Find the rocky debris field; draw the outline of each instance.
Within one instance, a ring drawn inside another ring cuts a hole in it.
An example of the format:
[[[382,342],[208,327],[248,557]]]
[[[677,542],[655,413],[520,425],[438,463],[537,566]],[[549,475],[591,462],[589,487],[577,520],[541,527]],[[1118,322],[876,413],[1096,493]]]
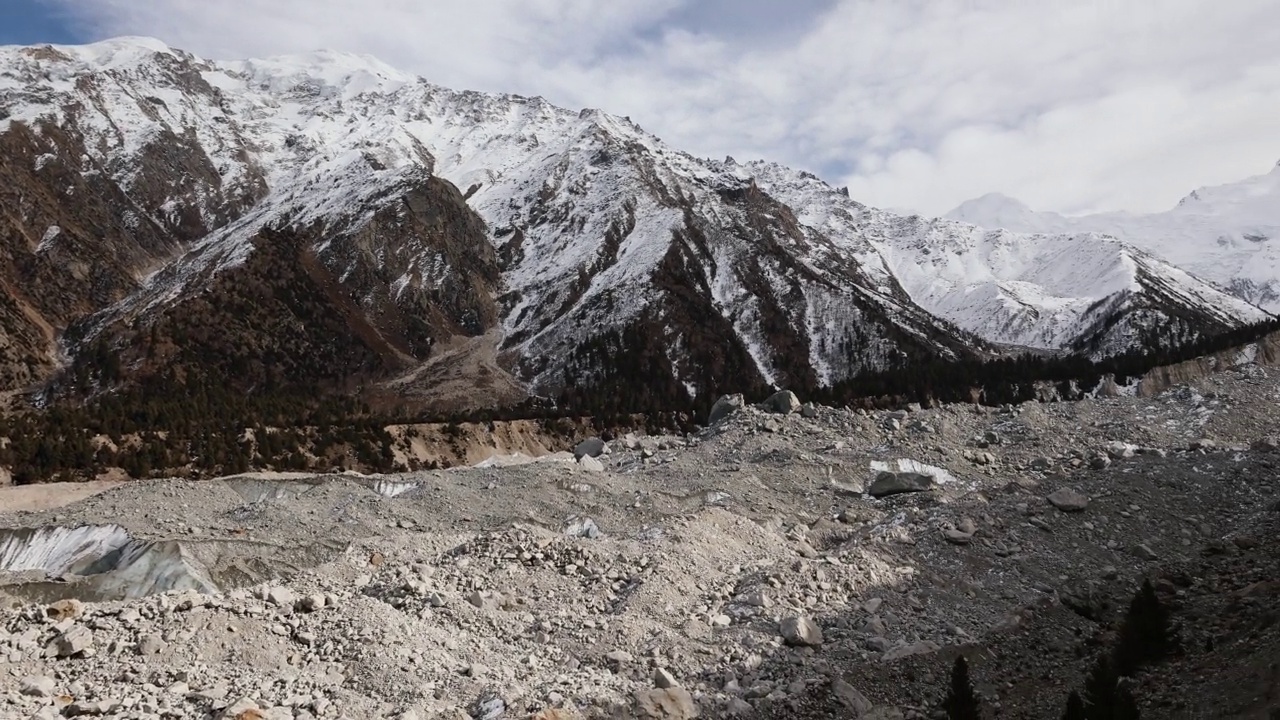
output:
[[[937,718],[955,656],[965,655],[986,718],[1056,718],[1110,636],[1138,585],[1150,578],[1178,624],[1182,649],[1170,662],[1129,680],[1146,718],[1270,718],[1280,711],[1280,456],[1276,448],[1280,371],[1247,364],[1148,399],[1126,397],[1002,408],[959,406],[870,413],[814,407],[784,393],[758,406],[720,402],[710,428],[687,437],[630,437],[587,441],[549,461],[383,477],[337,476],[281,480],[247,476],[210,481],[149,481],[121,485],[62,508],[0,513],[0,717],[310,719],[419,718]]]

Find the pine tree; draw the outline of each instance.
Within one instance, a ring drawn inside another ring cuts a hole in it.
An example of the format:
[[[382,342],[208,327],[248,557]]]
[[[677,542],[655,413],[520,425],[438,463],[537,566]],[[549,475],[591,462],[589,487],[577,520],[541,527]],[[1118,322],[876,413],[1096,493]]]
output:
[[[1063,720],[1086,720],[1085,706],[1079,692],[1073,690],[1069,695]]]
[[[949,720],[980,720],[980,712],[979,703],[970,681],[966,659],[962,655],[957,657],[952,670],[950,692],[943,705]]]
[[[1115,720],[1114,714],[1117,703],[1117,689],[1118,677],[1107,656],[1104,654],[1099,656],[1086,681],[1084,699],[1086,720]]]
[[[1170,655],[1176,645],[1169,611],[1160,601],[1150,581],[1146,580],[1133,598],[1119,634],[1115,650],[1115,665],[1117,673],[1129,677],[1142,667],[1162,661]]]
[[[1112,714],[1112,720],[1139,720],[1140,714],[1136,699],[1129,688],[1127,684],[1123,684],[1117,689],[1115,710]]]

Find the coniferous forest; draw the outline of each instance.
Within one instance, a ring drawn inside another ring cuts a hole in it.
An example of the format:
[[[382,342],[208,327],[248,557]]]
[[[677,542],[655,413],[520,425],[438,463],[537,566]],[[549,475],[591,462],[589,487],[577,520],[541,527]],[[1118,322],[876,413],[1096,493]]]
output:
[[[254,468],[325,471],[351,466],[370,471],[394,471],[392,440],[385,427],[398,424],[437,423],[452,427],[463,422],[540,420],[548,431],[573,432],[557,422],[571,417],[604,434],[621,429],[689,432],[703,422],[716,397],[737,391],[756,401],[771,391],[752,369],[733,365],[733,352],[703,351],[712,360],[697,377],[679,379],[659,340],[637,327],[622,333],[608,333],[577,349],[556,398],[534,398],[519,405],[448,415],[429,414],[409,407],[371,407],[359,394],[286,382],[249,389],[217,371],[192,372],[189,367],[153,376],[143,383],[113,385],[120,375],[119,358],[104,346],[94,346],[73,366],[74,380],[108,388],[87,397],[68,394],[44,397],[44,406],[0,417],[0,464],[12,468],[15,483],[86,479],[108,467],[122,467],[132,478],[181,472],[194,475],[227,474]],[[1122,386],[1157,368],[1243,345],[1280,330],[1280,321],[1274,320],[1180,346],[1133,352],[1096,361],[1080,355],[1046,356],[1027,354],[984,361],[912,360],[879,372],[865,373],[827,387],[790,388],[805,399],[833,406],[880,408],[962,402],[1000,405],[1042,399],[1074,399],[1093,392],[1109,377]],[[691,399],[685,382],[692,382],[703,391]]]

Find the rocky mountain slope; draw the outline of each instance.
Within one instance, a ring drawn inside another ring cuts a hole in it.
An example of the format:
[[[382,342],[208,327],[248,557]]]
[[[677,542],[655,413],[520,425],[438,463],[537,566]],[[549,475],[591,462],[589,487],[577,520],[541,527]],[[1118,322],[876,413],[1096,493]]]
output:
[[[582,458],[390,476],[239,476],[210,481],[144,480],[60,503],[51,487],[42,509],[0,513],[0,717],[355,719],[767,718],[891,720],[937,718],[954,657],[965,655],[985,717],[1054,718],[1114,636],[1137,586],[1149,579],[1178,628],[1180,652],[1125,679],[1145,718],[1269,718],[1280,706],[1276,673],[1280,506],[1275,439],[1280,378],[1273,361],[1241,349],[1233,360],[1155,395],[992,408],[965,405],[871,413],[823,408],[740,408],[688,437],[625,437],[581,446]]]
[[[1141,248],[1230,291],[1234,295],[1274,313],[1280,310],[1280,162],[1268,173],[1235,183],[1194,190],[1169,211],[1146,215],[1118,212],[1072,217],[1034,211],[1018,200],[996,193],[966,202],[949,213],[947,217],[989,228],[1002,228],[1015,232],[1046,233],[1102,232]]]
[[[145,39],[120,39],[84,47],[0,48],[0,167],[9,201],[1,221],[5,388],[41,381],[68,360],[91,389],[114,381],[204,374],[258,390],[293,383],[351,389],[387,381],[429,396],[419,368],[459,337],[492,339],[496,362],[534,392],[553,392],[566,384],[634,394],[633,405],[670,406],[729,388],[814,387],[920,356],[971,357],[992,352],[989,342],[1105,353],[1226,330],[1265,317],[1260,311],[1122,243],[1092,235],[1026,237],[977,231],[960,223],[903,218],[861,206],[809,175],[771,165],[704,161],[673,150],[626,119],[591,110],[573,113],[536,98],[448,91],[364,57],[330,54],[214,63]],[[99,358],[115,358],[104,375]]]

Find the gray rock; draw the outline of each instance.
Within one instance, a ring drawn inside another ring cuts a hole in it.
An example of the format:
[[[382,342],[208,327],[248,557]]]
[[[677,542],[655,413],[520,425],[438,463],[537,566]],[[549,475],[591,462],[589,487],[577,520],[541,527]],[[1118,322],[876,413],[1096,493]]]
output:
[[[679,684],[671,673],[663,668],[656,668],[654,674],[653,680],[655,688],[666,689],[678,687]]]
[[[905,716],[903,712],[899,709],[894,707],[883,706],[875,708],[863,716],[858,720],[904,720]]]
[[[470,712],[471,716],[476,720],[496,720],[505,714],[506,708],[504,699],[492,693],[487,693],[479,698],[472,704]]]
[[[302,598],[297,604],[297,608],[305,612],[316,612],[323,609],[327,606],[327,600],[325,596],[320,594],[313,594]]]
[[[266,600],[277,607],[292,609],[298,598],[291,589],[284,587],[273,587],[268,590],[266,596]]]
[[[812,403],[805,403],[800,410],[802,417],[809,419],[815,419],[818,415],[817,407]]]
[[[138,654],[145,656],[159,655],[168,646],[159,635],[153,634],[148,634],[140,639],[138,646]]]
[[[768,398],[760,404],[761,409],[771,413],[782,414],[792,414],[800,410],[802,406],[799,400],[795,394],[788,390],[783,390],[776,393]]]
[[[831,694],[852,713],[853,717],[860,718],[873,709],[873,704],[857,689],[842,679],[836,677],[831,684]]]
[[[55,679],[45,676],[34,676],[23,678],[20,684],[20,692],[22,695],[39,698],[45,698],[53,695],[56,686]]]
[[[1051,458],[1043,457],[1033,459],[1030,465],[1031,469],[1033,470],[1042,472],[1050,470],[1054,467],[1054,462]]]
[[[610,662],[619,665],[626,664],[633,661],[633,657],[629,652],[622,650],[616,650],[606,654],[606,659]]]
[[[1137,446],[1130,444],[1117,441],[1113,441],[1106,446],[1105,451],[1110,458],[1115,459],[1126,459],[1134,457],[1137,451]]]
[[[699,708],[688,691],[682,688],[674,688],[643,690],[634,693],[633,717],[650,720],[692,720],[700,716]]]
[[[605,471],[605,467],[601,461],[591,456],[584,456],[578,459],[578,463],[581,468],[586,471],[596,473],[602,473]]]
[[[593,518],[571,518],[566,525],[565,532],[565,536],[593,539],[600,537],[601,532]]]
[[[591,437],[577,444],[573,450],[576,459],[580,460],[584,457],[598,458],[606,452],[606,443],[601,439],[597,437]]]
[[[780,632],[787,644],[794,646],[808,647],[819,646],[824,642],[822,631],[812,619],[802,616],[792,616],[782,620],[780,624]]]
[[[957,529],[946,529],[943,533],[944,539],[951,544],[962,545],[967,545],[973,540],[973,533],[966,533]]]
[[[1100,455],[1090,459],[1090,465],[1093,469],[1100,470],[1109,468],[1113,462],[1110,457],[1104,455]]]
[[[731,697],[727,703],[725,712],[728,717],[752,717],[755,713],[755,709],[749,702],[737,697]]]
[[[934,480],[932,476],[921,473],[884,471],[879,473],[866,491],[872,496],[878,498],[904,493],[923,492],[933,488]]]
[[[1146,544],[1139,544],[1133,548],[1134,555],[1143,560],[1150,561],[1158,559],[1158,554]]]
[[[1217,449],[1217,442],[1211,439],[1204,438],[1192,442],[1190,445],[1190,449],[1194,451],[1211,451]]]
[[[1255,452],[1264,453],[1275,453],[1280,452],[1280,439],[1273,437],[1268,437],[1257,440],[1251,444],[1251,450]]]
[[[93,632],[81,625],[75,625],[64,632],[54,640],[53,646],[58,658],[66,658],[81,654],[90,649],[93,644]]]
[[[708,425],[715,425],[721,420],[741,410],[745,405],[745,400],[741,394],[725,395],[718,399],[714,404],[708,416]]]
[[[1060,511],[1069,513],[1080,512],[1086,509],[1090,499],[1072,488],[1067,487],[1056,490],[1046,497],[1047,501]]]
[[[908,657],[936,652],[939,648],[937,644],[930,641],[921,641],[914,643],[900,646],[889,651],[881,659],[886,662],[891,662]]]

